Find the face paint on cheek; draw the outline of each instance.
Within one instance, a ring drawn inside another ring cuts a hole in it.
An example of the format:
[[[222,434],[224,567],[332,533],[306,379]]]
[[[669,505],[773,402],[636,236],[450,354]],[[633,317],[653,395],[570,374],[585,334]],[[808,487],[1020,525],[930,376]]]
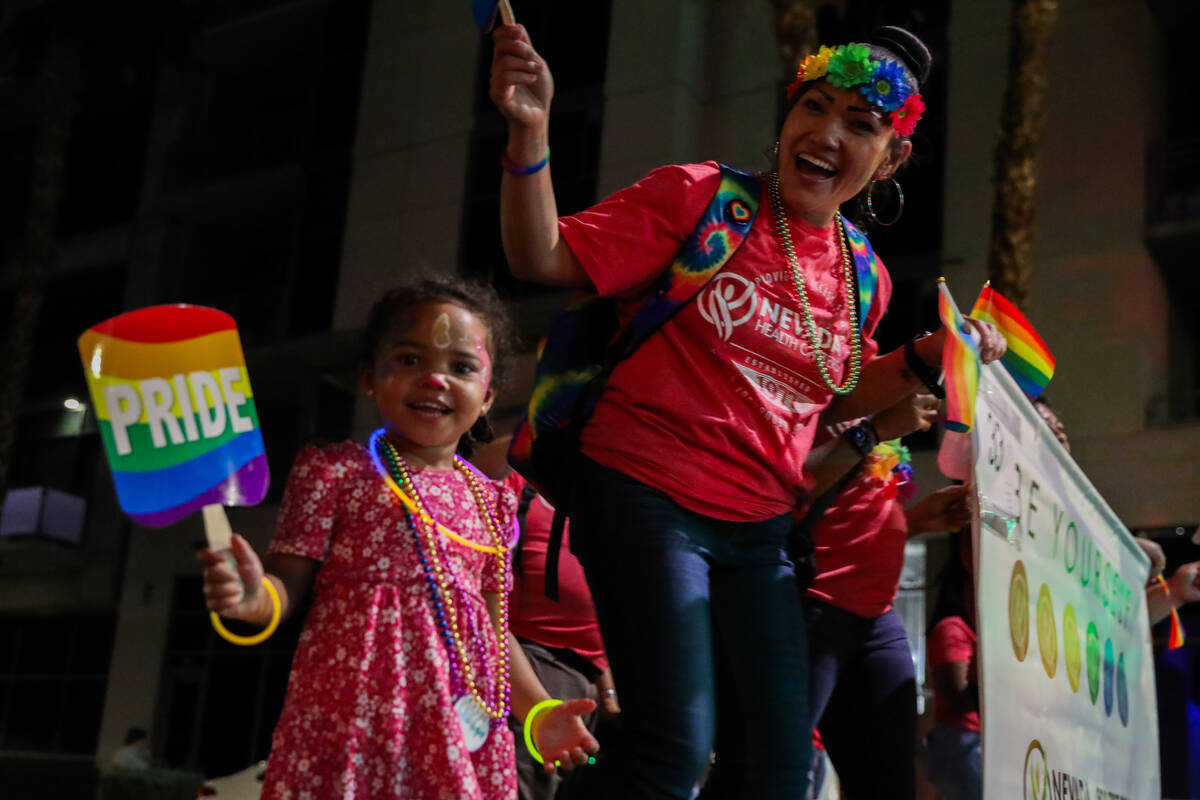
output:
[[[431,327],[431,340],[434,346],[440,349],[446,349],[451,345],[450,322],[449,315],[443,311],[434,321]]]
[[[480,379],[486,389],[490,385],[492,374],[492,362],[490,354],[485,343],[475,343],[474,348],[480,360]]]

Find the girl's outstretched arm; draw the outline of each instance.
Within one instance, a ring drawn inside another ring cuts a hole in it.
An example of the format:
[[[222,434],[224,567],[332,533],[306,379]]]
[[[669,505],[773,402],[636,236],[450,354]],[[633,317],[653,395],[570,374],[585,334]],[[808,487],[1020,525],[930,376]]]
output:
[[[587,763],[588,755],[599,751],[599,744],[586,728],[580,717],[596,709],[596,702],[587,698],[562,698],[565,702],[540,713],[535,736],[535,744],[542,755],[545,772],[554,772],[557,761],[564,770]],[[485,591],[484,595],[497,635],[508,637],[510,660],[511,712],[514,718],[524,723],[530,710],[540,702],[551,699],[534,672],[518,642],[511,632],[500,627],[499,594]],[[515,746],[525,746],[519,740]]]
[[[236,572],[222,553],[207,549],[198,552],[197,559],[205,565],[203,590],[208,609],[226,618],[240,620],[264,627],[272,617],[272,601],[262,587],[263,579],[271,581],[279,596],[282,618],[287,618],[295,605],[293,598],[302,598],[311,587],[320,562],[305,557],[287,554],[273,554],[266,557],[266,569],[248,542],[241,535],[233,534],[230,551],[236,562]]]

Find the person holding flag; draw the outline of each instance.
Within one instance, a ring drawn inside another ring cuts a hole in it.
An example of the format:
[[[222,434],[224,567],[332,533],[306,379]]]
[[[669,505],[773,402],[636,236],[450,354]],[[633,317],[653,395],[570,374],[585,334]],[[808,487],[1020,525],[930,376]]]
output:
[[[495,30],[490,96],[508,122],[509,138],[501,163],[501,230],[506,257],[517,278],[588,289],[616,299],[624,320],[653,295],[651,288],[663,274],[704,275],[705,286],[613,371],[581,438],[581,452],[569,502],[572,548],[585,570],[622,707],[621,736],[606,747],[596,766],[576,771],[559,792],[562,798],[688,798],[705,770],[717,733],[744,738],[743,755],[726,763],[736,795],[763,800],[804,797],[811,742],[796,733],[807,718],[807,661],[801,592],[785,549],[797,500],[810,481],[804,468],[822,410],[843,421],[879,412],[925,384],[936,387],[944,333],[928,334],[883,357],[872,337],[890,298],[891,280],[860,231],[841,217],[840,208],[879,181],[886,185],[912,151],[911,137],[924,106],[919,94],[932,60],[923,42],[906,30],[884,27],[870,41],[823,48],[806,59],[788,93],[790,107],[779,135],[776,170],[754,177],[711,163],[664,167],[578,215],[559,219],[550,174],[549,121],[554,79],[521,25],[504,25]],[[990,324],[972,320],[984,361],[1000,357],[1005,342]],[[748,194],[717,208],[711,227],[700,228],[727,182]],[[704,271],[708,261],[737,247],[715,276]]]

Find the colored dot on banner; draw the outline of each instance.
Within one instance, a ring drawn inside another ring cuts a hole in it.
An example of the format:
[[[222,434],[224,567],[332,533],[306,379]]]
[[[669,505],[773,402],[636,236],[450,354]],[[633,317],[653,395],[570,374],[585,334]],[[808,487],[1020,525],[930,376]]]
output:
[[[1080,686],[1082,659],[1079,634],[1073,605],[1067,604],[1064,609],[1063,618],[1063,649],[1067,676],[1073,693],[1078,691]]]
[[[1024,661],[1027,652],[1029,640],[1029,601],[1027,580],[1023,561],[1017,560],[1014,565],[1010,581],[1008,603],[1010,630],[1010,637],[1014,653],[1018,661]]]
[[[1049,586],[1043,582],[1039,592],[1036,616],[1038,644],[1043,666],[1048,677],[1053,678],[1057,670],[1057,658],[1058,654],[1057,635],[1052,599]]]
[[[1096,703],[1098,697],[1100,685],[1100,646],[1097,628],[1094,622],[1089,622],[1086,634],[1086,658],[1089,694],[1092,704]]]
[[[1129,712],[1129,702],[1124,653],[1119,656],[1117,671],[1117,701],[1120,718],[1123,726],[1128,726]]]
[[[1114,702],[1115,686],[1115,665],[1113,645],[1111,639],[1106,639],[1104,649],[1103,674],[1103,688],[1105,712],[1107,716],[1111,716]]]

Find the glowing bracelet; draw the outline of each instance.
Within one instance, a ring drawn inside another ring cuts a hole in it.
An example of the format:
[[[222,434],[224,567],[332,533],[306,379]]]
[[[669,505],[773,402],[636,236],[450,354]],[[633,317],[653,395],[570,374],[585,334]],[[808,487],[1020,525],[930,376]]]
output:
[[[538,764],[544,764],[544,760],[533,741],[535,725],[535,719],[541,712],[563,704],[562,700],[550,698],[537,704],[526,715],[524,726],[524,739],[527,749]],[[587,764],[593,766],[596,762],[596,758],[589,754]],[[561,766],[561,761],[554,761],[556,767]]]
[[[551,698],[540,702],[533,707],[526,716],[524,726],[524,739],[527,749],[538,764],[544,764],[544,760],[533,741],[534,720],[541,712],[563,704],[563,700]],[[556,761],[554,766],[561,766],[560,762]]]
[[[225,628],[217,612],[210,612],[212,626],[221,637],[235,645],[250,646],[258,644],[269,638],[276,631],[281,619],[281,604],[277,591],[271,582],[264,576],[263,583],[272,601],[272,617],[266,628],[256,634],[245,636],[234,634]]]

